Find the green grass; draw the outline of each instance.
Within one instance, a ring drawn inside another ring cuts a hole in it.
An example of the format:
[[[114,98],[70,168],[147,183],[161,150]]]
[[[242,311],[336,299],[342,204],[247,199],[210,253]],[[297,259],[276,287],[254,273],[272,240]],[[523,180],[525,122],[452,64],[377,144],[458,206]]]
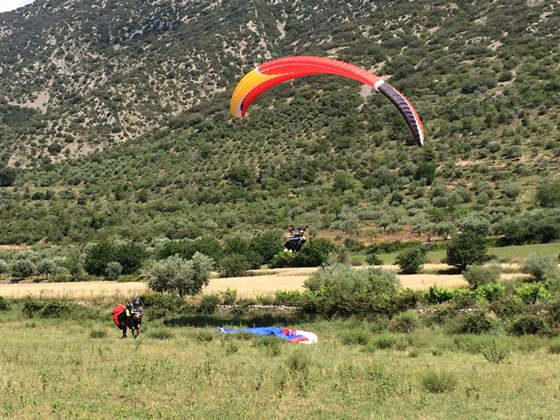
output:
[[[30,322],[4,316],[0,328],[0,419],[110,419],[115,418],[162,419],[260,419],[265,418],[346,419],[379,418],[388,419],[510,419],[515,412],[515,419],[554,419],[560,399],[557,388],[559,380],[558,356],[547,349],[558,341],[546,339],[483,336],[472,338],[480,342],[479,348],[467,346],[469,336],[457,339],[434,330],[421,330],[410,334],[375,336],[371,338],[403,345],[379,346],[367,352],[360,339],[342,342],[340,335],[348,330],[371,331],[374,325],[353,321],[319,322],[297,326],[316,332],[321,340],[317,345],[305,346],[267,340],[246,340],[217,335],[214,328],[175,327],[166,341],[150,337],[150,330],[158,331],[162,327],[146,322],[144,335],[138,340],[120,340],[120,332],[108,322],[98,325],[91,321],[34,320]],[[500,364],[488,363],[480,351],[495,339],[512,350],[507,361]],[[427,378],[431,371],[445,373],[445,387],[432,386],[434,382],[442,382],[441,378]],[[90,338],[91,329],[106,332],[106,338]],[[273,358],[266,348],[278,346],[282,347]],[[214,339],[199,339],[203,335]]]
[[[538,244],[502,247],[492,247],[488,249],[488,254],[496,257],[498,260],[512,262],[519,262],[527,258],[530,254],[535,253],[556,256],[560,255],[560,243],[551,243],[547,244]],[[446,249],[427,252],[427,261],[430,263],[439,263],[446,257]],[[387,264],[395,264],[395,261],[400,251],[391,253],[379,254],[378,258]],[[353,254],[352,258],[364,263],[367,256],[363,254]]]

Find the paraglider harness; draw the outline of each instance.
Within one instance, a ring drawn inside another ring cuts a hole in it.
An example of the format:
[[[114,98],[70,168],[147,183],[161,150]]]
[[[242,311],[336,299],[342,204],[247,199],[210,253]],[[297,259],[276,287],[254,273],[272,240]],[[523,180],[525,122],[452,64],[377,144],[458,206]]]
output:
[[[138,330],[143,318],[143,310],[142,306],[138,306],[138,307],[131,302],[129,302],[126,306],[121,304],[117,305],[113,310],[112,315],[113,320],[115,324],[119,329],[123,330],[123,336],[126,336],[126,330],[129,329],[132,331],[134,330]]]
[[[303,229],[298,229],[290,228],[289,233],[289,239],[285,242],[284,247],[286,251],[293,252],[299,252],[304,244],[306,243],[305,231],[307,230],[307,226]]]

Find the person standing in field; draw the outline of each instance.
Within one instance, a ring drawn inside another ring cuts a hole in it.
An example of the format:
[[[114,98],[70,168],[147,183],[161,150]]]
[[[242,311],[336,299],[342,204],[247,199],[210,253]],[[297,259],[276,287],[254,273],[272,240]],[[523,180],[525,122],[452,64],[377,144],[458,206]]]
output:
[[[138,338],[141,333],[141,327],[143,315],[143,309],[141,299],[138,297],[136,297],[133,302],[128,303],[126,312],[128,320],[129,320],[128,325],[134,338]]]

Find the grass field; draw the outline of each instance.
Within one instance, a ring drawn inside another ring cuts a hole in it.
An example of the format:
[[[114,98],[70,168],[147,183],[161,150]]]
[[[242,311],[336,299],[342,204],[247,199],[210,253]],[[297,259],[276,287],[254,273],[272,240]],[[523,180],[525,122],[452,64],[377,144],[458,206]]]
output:
[[[138,340],[120,340],[118,330],[107,321],[98,326],[91,321],[27,320],[7,319],[0,320],[0,419],[33,419],[244,419],[434,419],[557,419],[560,400],[560,355],[549,353],[547,339],[498,337],[499,343],[513,350],[502,364],[488,363],[480,349],[491,344],[493,337],[449,336],[430,330],[399,336],[376,336],[370,332],[371,325],[353,321],[320,322],[296,326],[318,333],[318,345],[308,346],[230,336],[217,336],[215,327],[226,321],[215,318],[205,318],[212,327],[194,328],[201,322],[195,318],[182,318],[165,330],[169,339],[163,340],[162,327],[148,322],[145,335]],[[458,382],[441,393],[433,393],[424,388],[425,374],[447,372]],[[354,336],[365,337],[357,345]],[[92,329],[96,331],[94,339],[90,336]]]
[[[493,247],[488,249],[488,254],[494,256],[500,261],[519,262],[527,258],[530,254],[534,253],[557,256],[560,254],[560,243],[551,243],[549,244],[539,244],[503,247]],[[429,263],[439,263],[446,257],[446,250],[436,250],[428,252],[427,257]],[[394,264],[399,251],[394,253],[378,254],[378,258],[387,264]],[[352,258],[365,264],[366,255],[360,254],[352,254]]]

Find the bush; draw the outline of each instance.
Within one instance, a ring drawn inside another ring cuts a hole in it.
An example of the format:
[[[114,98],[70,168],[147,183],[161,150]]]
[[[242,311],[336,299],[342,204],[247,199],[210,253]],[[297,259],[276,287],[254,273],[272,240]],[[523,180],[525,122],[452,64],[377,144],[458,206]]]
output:
[[[68,303],[58,300],[48,300],[44,305],[40,312],[41,318],[56,318],[69,317],[70,313],[73,308]]]
[[[336,315],[346,316],[351,315],[373,318],[381,315],[390,317],[399,312],[410,309],[409,305],[417,303],[415,299],[410,299],[409,294],[400,295],[394,273],[387,274],[379,271],[357,271],[345,265],[325,266],[312,275],[304,284],[310,291],[304,294],[302,309],[306,313],[330,317]]]
[[[222,299],[224,305],[234,305],[237,299],[237,290],[228,288],[227,290],[221,293]]]
[[[458,324],[456,328],[456,332],[462,334],[471,334],[478,335],[487,333],[495,329],[497,325],[495,321],[482,311],[477,311],[477,312],[461,316],[458,320]]]
[[[220,301],[219,296],[213,294],[211,295],[204,295],[202,298],[198,307],[198,311],[203,314],[212,314],[216,312],[218,305]]]
[[[493,302],[499,300],[503,298],[505,294],[505,287],[500,284],[490,283],[478,287],[476,290],[477,297],[482,298],[489,302]]]
[[[560,340],[557,339],[549,343],[549,352],[553,354],[560,354]]]
[[[519,297],[515,296],[505,296],[504,298],[492,301],[490,305],[491,310],[501,319],[513,319],[518,317],[518,316],[526,314],[528,310],[527,306],[524,303]]]
[[[0,312],[5,311],[7,311],[9,308],[9,304],[3,296],[0,296]]]
[[[25,279],[36,273],[36,268],[34,264],[30,260],[26,259],[19,259],[14,261],[11,268],[11,275],[20,281]]]
[[[378,337],[377,337],[372,341],[371,345],[374,349],[385,350],[390,349],[394,347],[396,343],[396,341],[394,337],[389,335],[382,335]]]
[[[268,356],[278,356],[281,352],[282,348],[283,340],[274,336],[264,336],[260,337],[256,337],[253,342],[251,346],[262,349]]]
[[[270,268],[299,267],[317,267],[325,264],[328,260],[330,255],[336,252],[338,248],[333,242],[325,238],[313,238],[306,242],[298,253],[282,252],[276,255],[270,264]]]
[[[511,333],[518,336],[525,335],[541,335],[546,334],[550,331],[548,327],[543,319],[537,316],[531,315],[526,315],[520,317],[513,322],[510,329]]]
[[[164,260],[155,262],[144,274],[148,281],[149,288],[157,292],[171,292],[176,293],[180,296],[199,294],[204,286],[208,285],[211,271],[213,267],[213,261],[208,257],[199,253],[195,253],[192,260],[186,261],[178,256],[171,256]]]
[[[454,390],[457,384],[458,380],[457,376],[450,372],[443,372],[429,371],[422,375],[421,380],[422,385],[425,390],[431,393],[443,393],[448,392]]]
[[[23,302],[22,309],[22,313],[28,318],[32,318],[44,307],[45,303],[44,301],[39,300],[30,298],[26,298]]]
[[[107,265],[112,261],[116,260],[114,249],[111,243],[107,241],[104,241],[99,243],[90,244],[86,247],[85,251],[84,268],[88,274],[98,276],[104,276]]]
[[[537,187],[537,192],[535,198],[537,204],[541,207],[555,207],[559,205],[560,201],[560,180],[557,180],[553,182],[546,181]]]
[[[292,372],[302,374],[307,374],[312,366],[312,359],[310,354],[306,352],[301,351],[297,351],[290,355],[286,361],[287,366]]]
[[[0,260],[0,275],[1,275],[8,272],[9,270],[9,266],[7,262],[5,260],[1,259]]]
[[[165,293],[149,292],[151,293],[146,293],[141,296],[143,306],[146,310],[146,315],[153,319],[163,318],[168,314],[172,314],[176,315],[184,310],[186,307],[185,301],[179,295],[171,293]]]
[[[402,333],[410,333],[417,329],[420,324],[418,316],[416,312],[410,311],[406,311],[408,312],[401,313],[397,315],[390,321],[389,325],[389,329],[392,331]]]
[[[535,304],[538,302],[543,302],[548,301],[551,297],[550,293],[543,284],[539,283],[529,283],[515,288],[515,294],[526,304],[530,305]]]
[[[367,255],[366,260],[366,262],[370,265],[383,265],[383,261],[374,253]]]
[[[104,330],[97,330],[95,329],[89,332],[91,333],[89,334],[90,338],[95,339],[102,339],[107,337],[107,332]]]
[[[300,291],[287,290],[283,291],[279,290],[274,292],[274,304],[277,305],[292,307],[298,307],[302,305],[303,295]]]
[[[468,265],[477,264],[481,264],[487,260],[487,247],[484,238],[471,231],[466,232],[455,236],[449,244],[447,248],[447,263],[455,266],[464,271]]]
[[[260,258],[259,265],[269,264],[278,253],[282,252],[283,248],[282,244],[278,237],[272,232],[263,232],[265,233],[260,233],[253,237],[250,242],[250,250],[257,254]]]
[[[109,262],[105,270],[105,278],[108,280],[117,280],[121,274],[123,270],[123,269],[122,265],[118,262],[114,261],[113,262]]]
[[[480,286],[492,283],[497,283],[500,278],[501,272],[499,267],[470,266],[464,271],[463,275],[469,284],[472,289],[476,289]]]
[[[492,345],[487,347],[481,351],[486,360],[491,363],[498,364],[505,360],[510,353],[509,349],[497,345],[496,340],[493,340]]]
[[[396,264],[400,267],[402,274],[416,274],[420,272],[424,263],[426,262],[426,250],[420,247],[419,247],[406,250],[399,254],[396,259]]]
[[[342,335],[341,340],[343,344],[348,345],[367,345],[370,341],[371,337],[371,333],[364,329],[350,329],[352,330],[345,331]]]
[[[250,268],[250,263],[244,255],[238,254],[230,254],[223,257],[219,265],[221,277],[237,277],[244,276]]]
[[[423,298],[428,304],[437,305],[450,300],[456,296],[456,291],[453,289],[447,289],[436,286],[431,286],[428,290],[424,295]]]
[[[558,266],[558,262],[555,257],[543,254],[532,253],[522,264],[522,272],[531,275],[535,281],[545,281],[558,274],[559,270]]]

